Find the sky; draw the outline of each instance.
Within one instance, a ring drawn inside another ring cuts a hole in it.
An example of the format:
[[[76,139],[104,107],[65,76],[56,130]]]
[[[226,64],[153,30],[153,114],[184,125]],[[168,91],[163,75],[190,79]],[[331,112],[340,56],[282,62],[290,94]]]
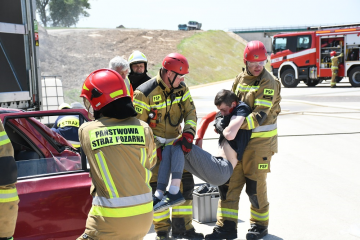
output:
[[[177,30],[178,24],[185,24],[189,21],[197,21],[202,23],[202,30],[223,30],[268,27],[293,26],[313,26],[337,24],[360,23],[360,0],[300,0],[296,1],[292,0],[183,0],[179,1],[169,0],[89,0],[92,9],[88,10],[90,17],[81,18],[76,27],[111,28],[122,25],[127,28],[156,29]]]

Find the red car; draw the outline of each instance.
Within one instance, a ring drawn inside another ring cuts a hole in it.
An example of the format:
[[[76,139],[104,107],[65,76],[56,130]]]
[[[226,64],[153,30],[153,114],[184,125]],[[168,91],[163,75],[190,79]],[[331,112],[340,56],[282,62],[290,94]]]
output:
[[[91,180],[85,154],[80,153],[61,136],[50,129],[51,126],[47,126],[37,119],[45,119],[45,116],[49,116],[72,115],[78,115],[80,123],[89,121],[86,110],[79,109],[25,112],[13,109],[0,108],[0,118],[3,122],[5,129],[14,149],[14,155],[18,169],[18,181],[16,185],[20,199],[17,223],[14,238],[27,240],[36,239],[75,239],[83,233],[87,216],[91,206],[92,199],[90,193]]]

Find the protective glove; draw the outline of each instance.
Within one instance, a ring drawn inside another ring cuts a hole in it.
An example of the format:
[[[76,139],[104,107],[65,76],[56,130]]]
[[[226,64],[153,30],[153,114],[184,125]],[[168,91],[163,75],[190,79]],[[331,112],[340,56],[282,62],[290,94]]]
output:
[[[157,158],[159,162],[162,160],[162,147],[158,147],[160,148],[157,148]]]
[[[215,126],[215,132],[219,134],[223,134],[222,133],[224,129],[223,124],[223,118],[221,117],[219,117],[215,119],[214,128]]]
[[[191,151],[193,143],[194,136],[190,133],[183,133],[181,137],[177,140],[175,141],[173,145],[181,145],[182,149],[185,155]]]

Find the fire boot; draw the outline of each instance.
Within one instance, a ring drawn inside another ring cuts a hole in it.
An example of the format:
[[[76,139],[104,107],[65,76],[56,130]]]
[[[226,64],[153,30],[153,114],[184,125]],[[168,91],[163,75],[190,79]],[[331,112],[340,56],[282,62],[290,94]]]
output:
[[[249,229],[247,234],[246,235],[246,240],[257,240],[262,238],[266,235],[268,234],[268,228],[265,226],[258,225],[254,224],[252,224],[250,229]]]
[[[167,240],[171,239],[169,237],[169,233],[165,231],[160,231],[156,233],[157,235],[155,239],[156,240]]]
[[[204,239],[204,235],[201,233],[197,233],[194,228],[187,230],[186,231],[184,218],[173,218],[172,221],[172,236],[173,238],[186,239],[191,239],[200,240]]]
[[[233,221],[225,220],[222,227],[220,226],[215,226],[212,233],[205,236],[205,239],[236,239],[237,237],[237,232],[236,223]]]

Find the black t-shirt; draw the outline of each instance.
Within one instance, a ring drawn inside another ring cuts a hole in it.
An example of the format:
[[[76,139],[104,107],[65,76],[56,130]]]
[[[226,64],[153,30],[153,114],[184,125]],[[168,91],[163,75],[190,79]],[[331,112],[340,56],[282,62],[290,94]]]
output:
[[[228,141],[230,146],[237,152],[237,157],[240,162],[242,159],[243,154],[247,145],[250,140],[252,132],[252,130],[239,129],[239,130],[234,140]],[[235,108],[230,115],[224,117],[224,128],[228,126],[229,123],[232,116],[242,116],[246,118],[252,111],[251,110],[249,106],[243,102],[240,101],[238,105]],[[224,138],[225,137],[221,134],[219,139],[219,143],[221,143]]]

